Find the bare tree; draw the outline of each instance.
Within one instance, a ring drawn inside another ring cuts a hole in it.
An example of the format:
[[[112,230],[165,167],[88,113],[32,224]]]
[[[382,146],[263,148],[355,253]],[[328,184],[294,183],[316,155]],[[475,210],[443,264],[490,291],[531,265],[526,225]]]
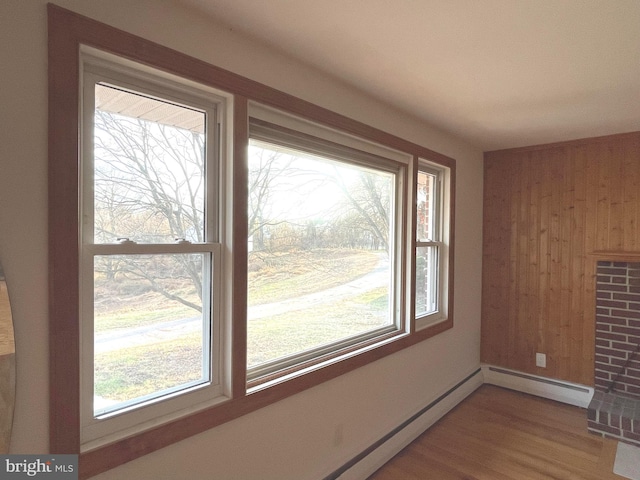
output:
[[[351,213],[346,217],[351,230],[361,232],[358,240],[351,240],[361,244],[370,244],[372,249],[382,248],[387,251],[389,250],[389,242],[391,195],[392,186],[388,177],[371,172],[361,171],[358,176],[358,182],[347,185],[340,174],[336,170],[335,180],[341,191]]]
[[[95,238],[97,242],[113,242],[122,237],[145,243],[166,243],[181,238],[194,242],[204,242],[205,174],[205,140],[202,132],[126,116],[97,109],[95,115],[95,165],[94,198]],[[320,169],[304,156],[260,145],[252,150],[249,166],[248,231],[255,252],[271,247],[285,249],[338,245],[372,249],[389,248],[389,218],[391,205],[390,178],[372,172],[360,171],[346,182],[339,168],[326,166]],[[147,287],[167,297],[197,310],[202,310],[198,304],[165,288],[164,277],[189,279],[201,296],[201,264],[186,256],[178,256],[180,268],[158,262],[152,272],[136,258],[104,258],[98,268],[102,268],[106,277],[112,279],[118,274],[144,282]],[[342,201],[328,201],[321,220],[305,214],[304,199],[327,185],[334,185]],[[269,241],[270,234],[281,234],[289,237]]]
[[[286,174],[292,162],[291,158],[286,159],[279,153],[264,149],[254,149],[249,168],[248,229],[248,235],[253,241],[253,250],[260,251],[265,248],[265,225],[269,224],[274,225],[273,221],[268,220],[271,214],[272,198],[274,193],[273,182]]]
[[[277,245],[281,250],[309,244],[305,237],[305,231],[311,235],[318,234],[313,225],[313,219],[302,213],[301,204],[308,193],[324,186],[332,181],[317,173],[314,169],[305,167],[304,162],[300,162],[300,158],[290,153],[283,153],[275,149],[260,146],[251,150],[249,165],[248,234],[252,241],[254,251],[272,250]],[[289,240],[281,238],[274,242],[275,235],[289,236]]]
[[[95,181],[96,209],[103,203],[113,210],[114,202],[118,207],[118,215],[126,214],[132,222],[126,226],[119,222],[123,230],[117,235],[124,236],[137,235],[141,241],[168,241],[174,236],[202,242],[204,233],[204,137],[200,133],[139,119],[135,119],[97,110],[95,117],[95,137],[96,177]],[[102,235],[105,241],[113,240],[113,233],[98,229],[95,235]]]
[[[250,183],[249,230],[255,252],[277,246],[281,249],[320,247],[344,247],[388,250],[393,188],[391,176],[361,169],[341,166],[339,162],[293,153],[280,153],[278,148],[262,144],[253,153],[249,170]],[[305,211],[304,204],[317,188],[333,197],[323,199],[325,209],[319,212],[317,204]]]
[[[95,110],[94,158],[95,166],[94,197],[95,239],[99,242],[113,242],[122,237],[145,243],[165,243],[181,238],[196,242],[204,241],[204,137],[202,133],[103,111]],[[200,311],[199,304],[170,292],[158,279],[162,276],[158,268],[151,273],[134,258],[116,260],[104,257],[101,265],[108,278],[113,278],[116,273],[143,280],[154,290],[166,297]],[[201,297],[201,265],[187,256],[178,256],[185,276],[193,282],[196,291]]]

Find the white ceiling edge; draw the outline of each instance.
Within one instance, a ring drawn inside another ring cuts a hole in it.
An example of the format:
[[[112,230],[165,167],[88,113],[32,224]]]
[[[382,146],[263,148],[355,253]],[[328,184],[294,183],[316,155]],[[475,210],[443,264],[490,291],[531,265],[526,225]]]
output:
[[[181,4],[204,13],[212,19],[297,61],[324,72],[363,92],[486,151],[636,131],[640,130],[640,0],[324,0],[320,2],[308,0],[175,0]]]

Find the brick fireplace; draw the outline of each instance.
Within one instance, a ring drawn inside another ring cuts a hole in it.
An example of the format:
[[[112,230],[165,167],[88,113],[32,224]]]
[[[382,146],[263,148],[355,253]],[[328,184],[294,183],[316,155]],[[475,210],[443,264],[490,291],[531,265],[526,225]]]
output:
[[[588,409],[588,427],[590,432],[640,446],[640,262],[599,261],[597,265],[596,296],[595,392]]]

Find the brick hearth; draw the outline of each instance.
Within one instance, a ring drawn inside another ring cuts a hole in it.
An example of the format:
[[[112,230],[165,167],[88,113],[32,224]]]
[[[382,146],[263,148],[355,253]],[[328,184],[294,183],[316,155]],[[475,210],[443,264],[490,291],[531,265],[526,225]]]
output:
[[[597,267],[596,297],[597,295],[595,363],[595,393],[588,409],[588,427],[591,432],[640,446],[640,263],[599,261]]]

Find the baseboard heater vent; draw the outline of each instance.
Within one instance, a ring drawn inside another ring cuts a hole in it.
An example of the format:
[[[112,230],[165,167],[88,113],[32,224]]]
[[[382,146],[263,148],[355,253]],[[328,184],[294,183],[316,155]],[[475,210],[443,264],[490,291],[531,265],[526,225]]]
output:
[[[592,397],[594,391],[592,387],[560,380],[552,379],[489,365],[483,365],[484,382],[490,384],[541,397],[569,404],[583,408],[587,408]]]
[[[546,384],[556,386],[567,389],[569,389],[588,394],[592,391],[588,388],[580,386],[573,384],[556,381],[519,372],[512,371],[498,368],[494,367],[487,367],[490,371],[506,375],[508,375]]]

